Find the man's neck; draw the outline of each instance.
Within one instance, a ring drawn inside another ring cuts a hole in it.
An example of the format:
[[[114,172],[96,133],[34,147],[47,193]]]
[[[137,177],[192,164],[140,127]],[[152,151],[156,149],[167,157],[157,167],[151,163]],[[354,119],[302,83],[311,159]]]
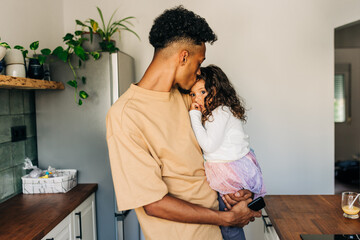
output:
[[[147,69],[144,75],[140,81],[140,82],[136,84],[140,87],[150,90],[162,92],[170,92],[170,91],[174,84],[176,71],[176,63],[171,59],[167,59],[160,56],[155,55],[154,58]]]

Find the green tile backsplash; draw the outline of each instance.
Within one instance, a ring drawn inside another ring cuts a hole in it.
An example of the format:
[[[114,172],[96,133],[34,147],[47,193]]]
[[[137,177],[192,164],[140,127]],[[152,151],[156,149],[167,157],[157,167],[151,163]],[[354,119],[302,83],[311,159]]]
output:
[[[25,174],[25,170],[22,169],[25,157],[29,157],[32,161],[34,165],[38,165],[37,152],[36,125],[35,100],[35,96],[34,91],[28,90],[14,90],[0,89],[0,202],[1,202],[17,194],[22,192],[21,177]],[[26,140],[15,142],[11,142],[11,127],[25,125],[26,127]]]

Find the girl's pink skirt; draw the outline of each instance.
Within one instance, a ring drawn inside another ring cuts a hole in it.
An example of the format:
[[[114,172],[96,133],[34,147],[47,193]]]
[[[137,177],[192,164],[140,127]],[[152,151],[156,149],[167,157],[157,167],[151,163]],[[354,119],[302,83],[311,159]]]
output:
[[[255,194],[254,198],[265,195],[266,191],[263,183],[263,179],[260,167],[257,161],[254,153],[251,150],[248,154],[241,158],[241,159],[229,162],[212,162],[206,161],[205,166],[206,176],[211,188],[223,195],[230,193],[234,193],[241,189],[247,189]]]

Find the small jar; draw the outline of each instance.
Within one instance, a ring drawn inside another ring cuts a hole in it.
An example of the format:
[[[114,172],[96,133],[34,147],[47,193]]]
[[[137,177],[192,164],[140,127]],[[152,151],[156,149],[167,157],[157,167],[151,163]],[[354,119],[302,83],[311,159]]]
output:
[[[29,78],[38,79],[43,79],[44,77],[44,70],[43,65],[41,65],[38,59],[30,59],[29,62],[28,72],[28,76]]]

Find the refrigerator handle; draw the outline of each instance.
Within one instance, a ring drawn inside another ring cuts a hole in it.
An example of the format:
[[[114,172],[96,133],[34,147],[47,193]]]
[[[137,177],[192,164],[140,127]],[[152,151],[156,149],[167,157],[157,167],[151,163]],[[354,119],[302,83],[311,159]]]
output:
[[[123,211],[123,213],[115,213],[115,218],[116,216],[117,221],[124,221],[127,216],[130,212],[132,210],[125,210],[127,211]]]

